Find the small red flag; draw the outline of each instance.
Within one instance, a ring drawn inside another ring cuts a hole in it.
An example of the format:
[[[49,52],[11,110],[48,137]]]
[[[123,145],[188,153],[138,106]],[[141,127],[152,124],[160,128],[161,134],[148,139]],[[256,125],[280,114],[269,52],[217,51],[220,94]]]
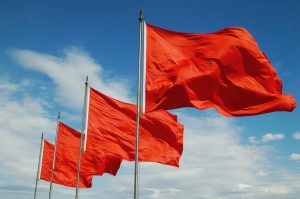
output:
[[[43,141],[42,150],[42,158],[40,172],[40,179],[42,179],[50,182],[51,178],[52,167],[53,163],[54,151],[54,144],[51,143],[46,140]]]
[[[136,115],[136,107],[135,105],[122,102],[109,97],[91,88],[90,87],[88,116],[87,139],[87,151],[92,150],[101,153],[101,152],[114,154],[125,160],[132,161],[135,159],[135,147]],[[179,166],[179,161],[183,148],[183,126],[177,122],[177,117],[165,111],[156,111],[140,117],[139,150],[139,161],[150,162],[155,162],[175,166]]]
[[[74,167],[69,161],[65,160],[64,164],[61,160],[62,160],[61,152],[60,151],[59,153],[57,149],[55,166],[53,178],[53,183],[70,187],[76,187],[77,177],[77,167]],[[53,161],[54,153],[54,145],[49,142],[45,140],[44,139],[43,148],[43,153],[41,165],[41,170],[40,179],[42,179],[49,182],[51,181],[51,177]],[[92,176],[86,176],[82,175],[80,176],[80,180],[79,187],[82,188],[90,188],[92,185]]]
[[[61,122],[60,121],[58,128],[57,151],[58,156],[61,158],[57,159],[57,164],[71,164],[73,168],[77,171],[78,165],[78,154],[79,150],[81,133],[74,129]],[[121,159],[114,156],[110,154],[100,153],[95,153],[95,151],[87,150],[84,152],[82,152],[81,160],[80,173],[82,175],[103,175],[103,173],[108,173],[112,175],[116,175],[121,163]]]
[[[246,29],[239,27],[227,28],[213,33],[201,34],[184,33],[167,30],[146,24],[146,112],[163,109],[164,110],[173,109],[183,107],[194,107],[200,110],[210,108],[214,108],[220,113],[226,116],[243,116],[254,115],[276,111],[291,111],[297,106],[293,95],[282,94],[282,83],[271,64],[258,47],[257,43]]]

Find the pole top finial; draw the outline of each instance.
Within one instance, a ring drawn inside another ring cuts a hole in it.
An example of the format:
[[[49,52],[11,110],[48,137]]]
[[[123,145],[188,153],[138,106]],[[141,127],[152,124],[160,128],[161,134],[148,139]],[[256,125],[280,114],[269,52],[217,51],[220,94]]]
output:
[[[61,114],[59,110],[57,118],[59,119]]]
[[[42,134],[41,139],[43,139],[44,135],[43,131]]]
[[[88,82],[88,75],[86,77],[86,81],[85,83],[87,86]]]
[[[139,20],[140,22],[143,21],[143,15],[142,8],[140,8],[139,16]]]

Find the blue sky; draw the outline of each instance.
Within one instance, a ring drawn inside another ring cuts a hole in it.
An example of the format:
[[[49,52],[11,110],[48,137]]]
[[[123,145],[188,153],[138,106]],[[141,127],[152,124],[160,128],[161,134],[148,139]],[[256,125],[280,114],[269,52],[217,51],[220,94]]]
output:
[[[232,26],[243,26],[254,36],[260,47],[267,55],[283,82],[283,92],[295,95],[297,102],[300,97],[299,61],[300,51],[300,2],[295,0],[283,1],[239,1],[235,0],[225,1],[218,0],[208,1],[77,1],[32,1],[0,0],[0,132],[2,149],[0,153],[0,198],[32,198],[39,143],[40,132],[45,130],[47,139],[54,140],[55,120],[58,110],[62,111],[62,120],[76,128],[80,129],[84,76],[89,75],[92,87],[124,101],[134,102],[137,76],[138,46],[138,16],[139,8],[143,8],[145,21],[154,25],[182,32],[206,33]],[[300,140],[299,111],[297,107],[292,113],[280,112],[250,117],[234,118],[225,118],[220,116],[213,110],[200,111],[191,109],[180,109],[173,111],[179,115],[180,120],[185,126],[185,146],[180,169],[150,163],[141,164],[141,198],[199,198],[204,199],[259,198],[287,198],[296,199],[300,192]],[[105,198],[132,198],[133,178],[133,163],[125,162],[117,177],[104,176],[94,178],[94,189],[81,191],[82,198],[96,198],[100,194]],[[54,186],[54,198],[72,198],[74,194],[72,189]],[[38,197],[46,198],[48,186],[47,182],[41,182]]]

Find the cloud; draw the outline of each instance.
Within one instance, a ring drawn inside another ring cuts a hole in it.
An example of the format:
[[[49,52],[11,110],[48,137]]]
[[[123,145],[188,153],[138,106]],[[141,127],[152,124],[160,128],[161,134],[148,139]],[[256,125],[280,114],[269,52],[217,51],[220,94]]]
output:
[[[300,132],[295,132],[293,135],[293,139],[298,140],[300,140]]]
[[[12,192],[13,191],[21,191],[26,192],[31,191],[35,176],[38,154],[41,131],[47,131],[47,138],[52,138],[55,128],[55,122],[54,122],[45,108],[42,101],[33,98],[24,93],[24,81],[20,81],[19,83],[13,83],[3,79],[0,83],[0,88],[4,89],[5,92],[1,92],[0,97],[0,128],[1,136],[0,143],[1,147],[0,154],[0,160],[1,164],[0,169],[0,189]],[[19,99],[16,99],[16,95],[18,95]]]
[[[15,84],[1,80],[0,83],[0,90],[3,92],[12,92],[17,90],[18,88],[19,87]]]
[[[77,47],[71,47],[63,50],[61,56],[56,56],[23,49],[16,49],[8,51],[12,59],[16,61],[21,67],[39,72],[49,77],[56,84],[56,94],[59,103],[61,103],[66,106],[80,110],[83,104],[84,84],[87,74],[89,77],[89,81],[90,85],[102,92],[110,96],[127,102],[131,101],[129,94],[129,83],[126,79],[113,75],[108,75],[103,69],[101,65],[97,63],[94,59],[90,57],[88,53]]]
[[[263,142],[265,143],[266,142],[278,140],[284,139],[285,135],[283,134],[274,134],[268,133],[264,135],[263,134],[262,141]]]
[[[252,144],[258,144],[262,142],[260,140],[256,140],[258,139],[254,136],[250,136],[249,138],[248,136],[248,141]]]
[[[300,154],[294,153],[293,152],[290,156],[290,159],[295,160],[300,160]]]
[[[267,173],[264,171],[260,170],[258,171],[257,171],[256,175],[262,177],[267,176]]]
[[[252,144],[260,144],[267,143],[267,142],[280,140],[285,138],[285,135],[283,134],[274,134],[268,133],[264,135],[263,135],[261,139],[259,140],[254,136],[252,136],[248,137],[248,141]]]
[[[298,199],[300,192],[299,175],[293,171],[284,171],[273,165],[269,153],[274,150],[272,146],[243,144],[242,140],[244,127],[240,126],[237,119],[229,119],[205,112],[199,112],[192,114],[186,108],[176,112],[179,116],[180,122],[185,125],[184,142],[184,149],[179,168],[172,167],[154,163],[140,163],[140,194],[142,199],[165,198],[180,199],[184,198],[219,199],[239,198],[250,199],[279,199],[283,198]],[[46,129],[52,139],[55,128],[55,115],[50,114],[57,111],[50,99],[70,100],[70,107],[81,106],[81,101],[73,98],[83,98],[78,91],[85,77],[85,69],[95,74],[91,78],[99,87],[103,86],[113,94],[119,95],[130,100],[128,84],[122,85],[128,80],[122,80],[115,90],[105,77],[106,71],[84,51],[76,49],[66,49],[61,57],[27,50],[15,50],[10,52],[13,59],[26,69],[35,70],[48,76],[56,85],[56,92],[47,97],[43,96],[43,89],[50,90],[47,86],[50,80],[24,79],[13,83],[7,80],[0,81],[0,87],[6,92],[0,92],[0,132],[3,139],[0,139],[0,143],[4,148],[0,152],[0,197],[9,199],[16,198],[32,198],[33,187],[35,178],[41,129]],[[80,199],[95,199],[100,197],[115,199],[119,198],[130,199],[133,193],[133,179],[134,163],[124,161],[117,176],[106,175],[99,177],[94,177],[92,189],[80,190]],[[53,190],[53,198],[62,199],[74,198],[75,190],[70,188],[54,185]],[[252,141],[267,142],[284,138],[283,134],[265,134],[259,141],[254,136]],[[39,181],[38,198],[46,198],[49,187],[47,182]],[[89,67],[82,69],[78,63],[85,63]],[[71,113],[67,112],[68,118],[76,119]],[[29,92],[37,87],[39,92]],[[69,78],[63,79],[61,74],[65,74]],[[113,75],[112,80],[118,77]],[[38,84],[32,83],[39,80]],[[70,89],[75,85],[76,89]],[[118,89],[123,90],[120,94]]]
[[[220,198],[230,198],[232,193],[243,193],[248,190],[241,190],[239,185],[253,184],[253,186],[257,184],[256,174],[258,170],[266,167],[266,156],[272,147],[260,146],[253,146],[241,145],[240,136],[240,127],[232,120],[216,116],[192,116],[184,112],[179,112],[181,122],[185,124],[184,150],[179,169],[158,164],[152,163],[141,163],[141,181],[140,185],[143,198],[172,198],[176,199],[183,198],[201,198],[205,199]],[[118,183],[115,187],[123,186]],[[130,177],[127,182],[126,184],[130,183]],[[123,184],[124,180],[119,183]]]

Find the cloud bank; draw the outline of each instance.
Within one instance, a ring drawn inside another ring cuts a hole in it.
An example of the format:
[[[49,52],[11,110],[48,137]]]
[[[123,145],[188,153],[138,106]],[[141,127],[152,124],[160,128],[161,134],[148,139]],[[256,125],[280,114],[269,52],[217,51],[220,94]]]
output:
[[[184,142],[184,150],[180,164],[180,169],[155,163],[141,163],[140,194],[142,199],[160,199],[165,198],[180,199],[184,198],[199,199],[232,199],[236,198],[251,199],[280,199],[284,198],[297,199],[300,193],[299,174],[289,170],[272,165],[270,154],[273,150],[273,146],[266,146],[262,144],[283,139],[285,134],[265,134],[260,140],[255,137],[249,138],[251,145],[242,143],[243,129],[236,120],[226,118],[212,114],[200,112],[192,115],[186,108],[176,112],[179,116],[180,122],[185,125]],[[62,56],[56,56],[28,50],[16,50],[10,51],[11,58],[18,62],[21,67],[46,75],[49,79],[42,78],[35,80],[22,79],[18,82],[13,82],[8,79],[0,81],[0,130],[2,138],[0,143],[3,148],[0,152],[0,196],[7,199],[20,198],[32,198],[41,130],[45,129],[52,139],[55,128],[55,116],[49,117],[56,111],[49,99],[57,99],[66,106],[80,110],[82,105],[83,87],[85,76],[89,75],[91,83],[96,89],[100,90],[113,97],[127,101],[131,99],[129,86],[131,81],[125,79],[119,80],[116,74],[109,79],[105,76],[105,69],[93,59],[85,51],[73,47],[64,50]],[[124,161],[117,176],[113,177],[106,175],[94,178],[93,188],[89,190],[80,190],[80,198],[85,199],[108,198],[115,199],[122,198],[126,199],[132,198],[133,190],[133,171],[134,163]],[[74,198],[74,189],[54,185],[53,198],[62,199]],[[51,93],[48,99],[40,94],[43,92],[28,92],[37,86],[43,91],[49,82],[55,84],[55,93]],[[39,181],[38,198],[46,198],[48,193],[48,182]],[[291,159],[297,159],[299,154],[292,154]],[[31,83],[38,80],[39,84]]]

